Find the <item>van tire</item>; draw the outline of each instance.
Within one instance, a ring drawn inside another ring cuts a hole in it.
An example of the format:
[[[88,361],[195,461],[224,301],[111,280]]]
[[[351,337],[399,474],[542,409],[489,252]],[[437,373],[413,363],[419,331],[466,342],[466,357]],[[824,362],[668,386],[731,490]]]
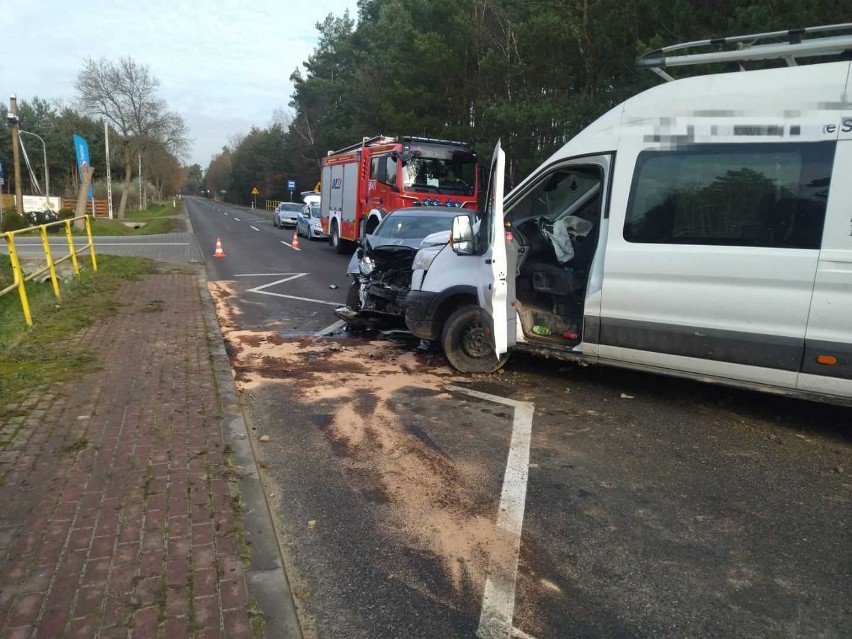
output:
[[[499,358],[494,353],[483,326],[481,312],[478,306],[472,305],[466,305],[456,310],[448,319],[444,325],[441,334],[441,344],[445,355],[452,366],[463,373],[488,373],[496,371],[503,366],[508,359],[508,353]]]

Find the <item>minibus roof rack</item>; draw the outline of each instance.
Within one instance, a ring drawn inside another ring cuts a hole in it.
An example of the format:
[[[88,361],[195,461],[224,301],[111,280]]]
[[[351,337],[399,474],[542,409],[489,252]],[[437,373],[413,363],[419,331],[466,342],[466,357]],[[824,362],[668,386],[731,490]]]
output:
[[[797,66],[799,60],[818,57],[852,55],[852,23],[839,24],[702,40],[677,44],[650,51],[637,58],[638,67],[649,69],[667,81],[676,79],[662,69],[680,66],[691,66],[703,64],[726,63],[736,65],[738,70],[745,70],[744,62],[759,60],[784,60],[788,66]]]

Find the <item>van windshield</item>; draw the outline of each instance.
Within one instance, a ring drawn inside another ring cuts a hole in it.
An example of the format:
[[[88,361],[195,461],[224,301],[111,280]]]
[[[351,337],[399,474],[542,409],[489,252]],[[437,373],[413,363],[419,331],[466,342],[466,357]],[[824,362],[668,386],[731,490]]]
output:
[[[586,216],[581,212],[586,209],[588,204],[593,205],[588,214],[596,215],[596,196],[600,188],[601,178],[599,171],[596,167],[572,167],[555,171],[519,201],[515,202],[505,216],[506,221],[512,226],[517,226],[529,219],[545,219],[551,223],[570,215]]]

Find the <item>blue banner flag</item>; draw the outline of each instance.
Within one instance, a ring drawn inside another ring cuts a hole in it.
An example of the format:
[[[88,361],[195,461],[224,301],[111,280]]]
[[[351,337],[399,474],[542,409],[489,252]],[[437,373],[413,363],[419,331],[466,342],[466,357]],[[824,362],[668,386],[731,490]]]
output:
[[[82,169],[89,168],[91,160],[90,159],[89,148],[86,140],[75,133],[73,137],[79,175],[82,181]],[[92,184],[91,186],[90,184],[87,196],[89,200],[94,197]]]

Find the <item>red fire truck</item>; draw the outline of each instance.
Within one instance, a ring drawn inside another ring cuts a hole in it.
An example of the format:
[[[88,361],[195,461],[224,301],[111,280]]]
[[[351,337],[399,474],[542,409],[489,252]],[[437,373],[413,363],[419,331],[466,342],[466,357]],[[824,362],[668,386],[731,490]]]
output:
[[[462,142],[418,137],[393,137],[377,136],[336,151],[330,151],[323,161],[321,180],[321,224],[335,251],[341,253],[347,248],[347,244],[372,232],[385,215],[397,208],[419,204],[429,206],[441,205],[476,209],[480,186],[477,159],[470,145]]]

